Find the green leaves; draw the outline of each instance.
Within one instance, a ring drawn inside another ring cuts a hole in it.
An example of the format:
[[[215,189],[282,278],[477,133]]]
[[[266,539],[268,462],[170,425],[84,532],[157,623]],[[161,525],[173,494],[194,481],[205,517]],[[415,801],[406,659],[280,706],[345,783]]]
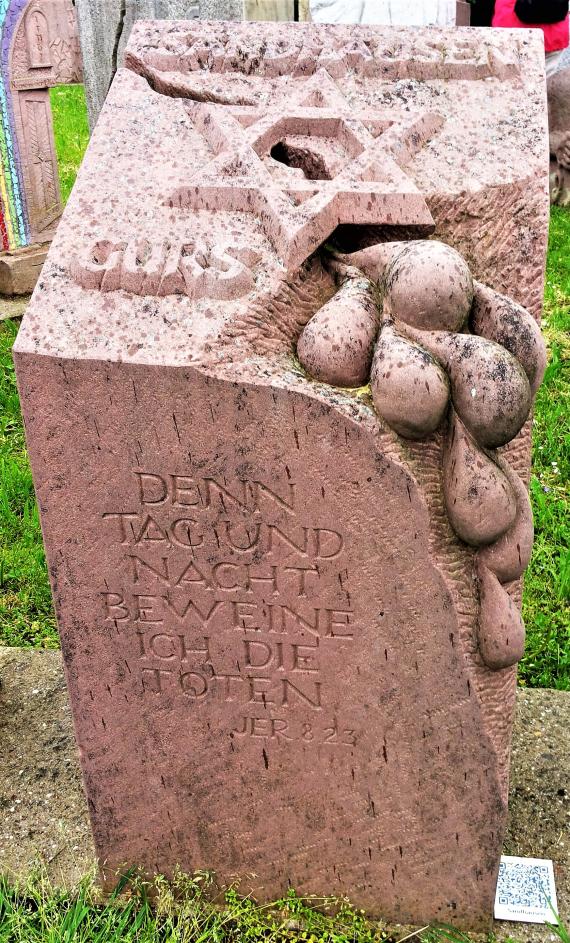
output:
[[[224,893],[217,893],[209,876],[199,873],[193,876],[176,873],[171,882],[159,877],[150,885],[132,871],[121,878],[114,892],[104,901],[91,878],[84,879],[75,891],[68,893],[53,887],[39,868],[26,884],[12,884],[0,877],[0,943],[120,943],[222,943],[370,943],[395,940],[383,931],[380,924],[368,921],[362,913],[351,908],[346,901],[333,898],[298,897],[292,890],[285,898],[260,907],[249,897],[241,897],[233,887]]]

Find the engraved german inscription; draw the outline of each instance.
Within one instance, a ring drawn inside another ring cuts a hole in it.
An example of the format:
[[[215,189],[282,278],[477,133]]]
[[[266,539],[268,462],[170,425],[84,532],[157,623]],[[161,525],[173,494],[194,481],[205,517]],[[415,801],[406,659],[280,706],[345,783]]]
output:
[[[312,521],[305,507],[298,508],[295,485],[288,480],[280,486],[253,479],[225,479],[137,470],[132,473],[132,502],[127,508],[108,508],[101,513],[110,543],[121,548],[123,564],[121,575],[111,575],[100,594],[103,620],[132,637],[138,684],[144,697],[170,707],[185,701],[196,706],[226,702],[235,704],[235,721],[227,734],[237,743],[248,738],[265,738],[283,744],[299,741],[349,748],[357,742],[358,732],[339,717],[322,676],[323,664],[338,658],[339,677],[343,669],[343,653],[352,645],[359,630],[349,592],[345,539],[336,522]]]

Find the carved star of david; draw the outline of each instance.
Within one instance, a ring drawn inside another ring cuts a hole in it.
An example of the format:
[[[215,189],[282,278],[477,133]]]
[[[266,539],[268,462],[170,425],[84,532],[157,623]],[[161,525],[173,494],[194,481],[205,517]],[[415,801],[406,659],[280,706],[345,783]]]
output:
[[[263,116],[256,106],[214,106],[195,102],[187,104],[194,121],[216,156],[193,174],[187,186],[177,189],[167,201],[169,205],[192,210],[206,209],[255,214],[286,268],[295,269],[324,242],[339,224],[421,226],[432,232],[435,224],[424,197],[400,165],[408,162],[442,125],[441,117],[430,112],[375,109],[373,118],[355,113],[327,72],[321,71],[307,80],[298,80],[293,98]],[[281,153],[294,155],[292,166],[274,156]]]

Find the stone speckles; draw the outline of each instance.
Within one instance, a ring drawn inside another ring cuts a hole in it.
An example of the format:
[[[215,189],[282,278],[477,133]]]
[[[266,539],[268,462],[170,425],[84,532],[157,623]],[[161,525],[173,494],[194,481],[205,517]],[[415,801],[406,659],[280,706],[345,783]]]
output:
[[[367,383],[379,318],[374,289],[368,280],[361,278],[347,278],[333,298],[317,311],[301,333],[297,347],[297,352],[300,362],[310,375],[319,380],[337,386],[356,387]]]
[[[498,343],[511,353],[519,362],[525,371],[529,380],[531,391],[533,396],[541,384],[546,366],[546,350],[539,326],[533,317],[521,305],[488,287],[476,282],[473,305],[470,319],[473,332]]]
[[[453,414],[448,442],[444,455],[443,477],[445,502],[449,519],[454,530],[462,540],[475,547],[491,543],[503,535],[514,523],[516,515],[516,500],[515,495],[505,475],[498,465],[480,450],[457,417]]]
[[[418,439],[424,438],[437,429],[445,413],[449,398],[449,384],[445,373],[439,364],[426,350],[398,335],[390,322],[383,326],[374,354],[371,377],[371,389],[375,407],[380,416],[403,437]]]
[[[385,311],[393,317],[421,330],[442,330],[457,331],[461,329],[467,318],[473,298],[473,280],[466,262],[458,252],[449,246],[437,241],[419,241],[406,244],[395,256],[385,272]]]
[[[267,902],[295,887],[304,895],[345,894],[371,914],[423,924],[456,919],[471,928],[489,926],[504,826],[514,671],[489,671],[477,648],[479,614],[478,553],[453,533],[443,501],[442,463],[448,408],[437,430],[422,441],[405,440],[378,415],[368,392],[314,382],[294,357],[303,329],[335,296],[338,309],[351,291],[383,295],[383,261],[358,263],[355,251],[376,241],[425,239],[426,231],[460,251],[480,280],[534,308],[540,294],[545,230],[543,53],[540,36],[493,31],[455,33],[289,24],[138,23],[132,32],[126,68],[117,72],[17,342],[15,355],[29,442],[98,854],[110,877],[125,862],[152,871],[209,869],[221,885],[242,877],[240,889]],[[137,247],[91,288],[71,277],[70,266],[102,242]],[[225,246],[251,273],[242,294],[221,292],[233,263],[212,264]],[[489,52],[504,50],[525,76],[525,109],[520,114],[520,81],[490,69]],[[171,294],[161,296],[153,260],[166,239],[173,248]],[[521,477],[528,468],[526,438],[503,454]],[[425,330],[415,338],[395,313],[393,331],[426,351]],[[180,292],[184,271],[196,274],[196,290]],[[347,253],[336,268],[328,264],[334,245]]]
[[[547,358],[539,328],[524,308],[479,282],[473,282],[467,263],[455,249],[435,241],[382,243],[328,260],[329,269],[345,280],[337,294],[311,320],[299,338],[298,355],[309,374],[326,382],[345,383],[350,378],[365,383],[374,333],[363,330],[360,298],[354,303],[359,270],[376,284],[382,295],[382,325],[373,355],[370,384],[375,410],[382,420],[403,438],[424,439],[436,431],[445,416],[450,398],[453,404],[443,456],[443,495],[449,522],[460,540],[477,549],[481,576],[480,653],[489,669],[497,669],[516,663],[524,646],[524,627],[518,611],[501,584],[519,578],[529,562],[533,538],[532,514],[528,494],[518,475],[492,450],[507,444],[518,434],[528,416],[533,394],[542,379]],[[364,332],[366,342],[355,346],[355,338]]]
[[[524,651],[525,629],[520,613],[510,596],[493,573],[481,563],[478,568],[480,589],[479,648],[482,659],[490,669],[499,670],[513,665],[520,661]]]
[[[347,255],[338,255],[343,263],[351,265],[361,270],[370,280],[383,287],[386,269],[389,264],[402,250],[407,244],[403,242],[386,242],[376,244]]]
[[[445,332],[420,332],[409,330],[410,335],[424,345],[446,367],[450,379],[453,404],[461,419],[480,444],[489,448],[499,447],[512,440],[521,429],[528,416],[531,405],[531,394],[529,382],[523,369],[516,359],[500,345],[481,337]]]

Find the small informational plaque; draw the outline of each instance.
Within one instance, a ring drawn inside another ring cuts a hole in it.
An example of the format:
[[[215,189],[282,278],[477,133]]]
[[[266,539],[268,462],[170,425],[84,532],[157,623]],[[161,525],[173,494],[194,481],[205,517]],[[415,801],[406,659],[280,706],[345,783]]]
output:
[[[552,861],[548,860],[502,855],[500,864],[495,903],[494,919],[535,923],[554,922],[557,911],[557,900]]]

